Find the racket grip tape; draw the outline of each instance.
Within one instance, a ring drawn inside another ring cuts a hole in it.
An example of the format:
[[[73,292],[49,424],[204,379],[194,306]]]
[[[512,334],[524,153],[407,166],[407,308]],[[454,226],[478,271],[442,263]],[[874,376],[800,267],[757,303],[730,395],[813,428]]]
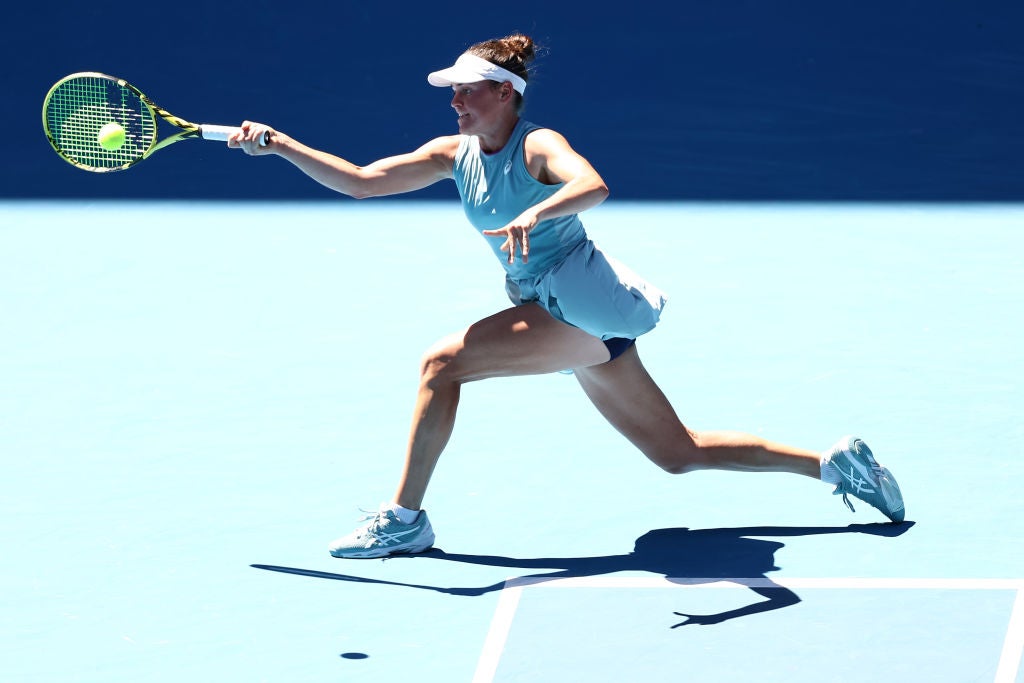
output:
[[[226,141],[228,137],[241,131],[240,127],[207,124],[201,124],[199,127],[201,137],[206,140]],[[270,137],[270,133],[268,130],[260,140],[260,146],[265,146],[269,143]]]

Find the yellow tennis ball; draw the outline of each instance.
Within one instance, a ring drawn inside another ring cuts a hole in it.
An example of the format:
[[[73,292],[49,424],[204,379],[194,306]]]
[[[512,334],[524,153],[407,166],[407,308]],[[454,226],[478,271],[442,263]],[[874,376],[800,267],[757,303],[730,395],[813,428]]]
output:
[[[97,135],[98,142],[103,149],[110,151],[115,151],[119,149],[124,145],[126,139],[124,127],[114,121],[101,127]]]

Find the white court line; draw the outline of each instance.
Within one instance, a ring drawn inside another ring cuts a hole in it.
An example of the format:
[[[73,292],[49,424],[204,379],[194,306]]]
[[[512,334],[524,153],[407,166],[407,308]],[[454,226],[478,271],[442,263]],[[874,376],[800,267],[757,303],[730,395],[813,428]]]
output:
[[[1024,590],[1019,590],[1015,601],[996,676],[995,683],[1014,683],[1017,678],[1018,669],[1024,652]]]
[[[540,577],[514,577],[505,581],[472,683],[492,683],[498,667],[522,593],[525,588],[601,588],[618,589],[627,588],[726,589],[770,587],[861,590],[882,589],[913,590],[1013,590],[1017,592],[994,683],[1015,683],[1024,649],[1024,579],[892,578],[786,578],[770,579],[765,577],[747,578],[692,578],[591,576],[555,579]]]
[[[504,649],[511,626],[523,589],[522,585],[513,585],[516,579],[511,579],[506,581],[501,593],[475,674],[472,683],[493,681],[501,655]]]

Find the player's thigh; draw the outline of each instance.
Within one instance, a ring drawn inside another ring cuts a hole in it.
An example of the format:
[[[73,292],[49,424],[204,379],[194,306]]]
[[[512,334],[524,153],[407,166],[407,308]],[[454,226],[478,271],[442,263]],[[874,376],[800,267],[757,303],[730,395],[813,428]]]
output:
[[[548,373],[569,368],[576,368],[605,362],[610,355],[602,340],[556,319],[537,304],[526,304],[505,310],[476,322],[464,330],[441,340],[424,354],[424,374],[443,374],[446,378],[464,382],[492,377]]]
[[[670,472],[684,472],[694,468],[700,455],[693,436],[682,423],[667,398],[644,367],[634,346],[613,361],[577,370],[575,374],[582,388],[598,410],[613,426],[655,463]]]

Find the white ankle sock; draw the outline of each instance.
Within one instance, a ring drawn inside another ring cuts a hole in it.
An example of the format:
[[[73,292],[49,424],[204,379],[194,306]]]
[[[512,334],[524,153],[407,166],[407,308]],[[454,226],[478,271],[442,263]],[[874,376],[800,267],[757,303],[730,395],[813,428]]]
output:
[[[842,480],[842,476],[835,466],[831,463],[830,458],[831,452],[821,457],[821,479],[824,483],[832,485],[839,484]]]
[[[382,506],[382,509],[392,511],[403,524],[411,524],[418,518],[420,511],[418,510],[412,510],[402,507],[395,503],[389,503]]]

